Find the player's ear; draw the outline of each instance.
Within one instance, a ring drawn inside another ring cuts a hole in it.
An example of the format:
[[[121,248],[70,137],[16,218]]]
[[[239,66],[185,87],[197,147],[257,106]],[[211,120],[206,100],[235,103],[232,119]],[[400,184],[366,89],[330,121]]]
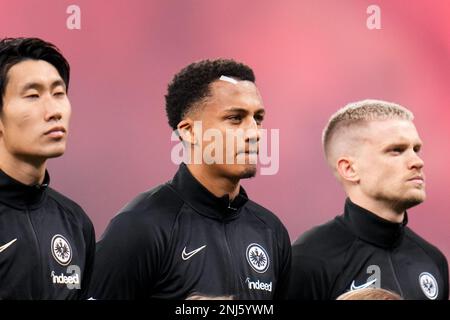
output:
[[[181,140],[188,144],[194,145],[197,144],[198,140],[196,133],[194,129],[194,123],[195,123],[192,118],[187,117],[178,123],[177,127],[178,133],[180,137]]]
[[[356,164],[353,158],[348,156],[339,157],[336,163],[336,170],[339,177],[344,181],[355,183],[359,182],[359,177],[358,173],[356,169]]]

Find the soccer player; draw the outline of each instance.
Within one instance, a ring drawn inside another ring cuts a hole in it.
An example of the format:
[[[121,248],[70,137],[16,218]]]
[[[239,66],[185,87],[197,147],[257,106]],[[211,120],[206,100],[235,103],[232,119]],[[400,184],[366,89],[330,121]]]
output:
[[[196,62],[181,70],[169,85],[166,97],[166,109],[170,126],[177,131],[188,152],[206,154],[211,147],[209,138],[200,132],[212,132],[224,138],[223,144],[218,143],[214,154],[181,164],[176,174],[172,180],[140,195],[132,201],[113,218],[98,245],[93,281],[92,297],[96,299],[136,299],[149,298],[184,299],[193,294],[208,296],[229,296],[235,299],[266,299],[281,298],[285,296],[290,267],[291,251],[290,241],[286,229],[274,214],[250,200],[240,183],[241,179],[253,177],[256,173],[256,165],[251,161],[257,155],[260,130],[265,111],[261,97],[255,83],[254,73],[248,66],[234,61],[218,59]],[[243,141],[242,148],[228,148],[227,131],[234,132],[241,130]]]
[[[81,208],[74,202],[49,187],[50,178],[46,168],[48,159],[61,156],[65,152],[71,108],[67,93],[70,72],[69,64],[57,48],[51,44],[36,38],[7,38],[0,41],[0,248],[0,299],[82,299],[87,297],[87,291],[92,271],[95,252],[95,237],[92,223]]]
[[[408,217],[407,210],[425,201],[425,186],[424,163],[419,154],[422,146],[422,142],[414,125],[412,112],[401,106],[393,103],[374,100],[366,100],[347,105],[332,116],[323,132],[323,143],[326,159],[334,174],[343,187],[348,197],[345,203],[344,214],[303,234],[293,245],[293,263],[289,299],[335,299],[344,292],[370,287],[381,288],[395,292],[405,299],[448,299],[448,263],[440,251],[411,230],[407,225]]]

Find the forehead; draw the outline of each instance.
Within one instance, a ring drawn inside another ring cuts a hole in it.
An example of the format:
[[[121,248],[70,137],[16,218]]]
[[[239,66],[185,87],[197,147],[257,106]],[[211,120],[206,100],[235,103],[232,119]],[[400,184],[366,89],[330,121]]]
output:
[[[56,68],[51,64],[43,60],[24,60],[14,65],[9,69],[7,74],[8,82],[8,87],[11,83],[12,86],[19,86],[24,84],[33,82],[40,83],[48,83],[56,81],[61,79],[61,78]]]
[[[407,120],[395,119],[388,119],[390,120],[369,121],[364,131],[366,139],[374,144],[379,145],[386,145],[396,143],[421,143],[419,135],[415,126],[412,121]]]
[[[221,80],[217,80],[210,84],[210,95],[207,102],[217,108],[223,108],[236,107],[250,109],[259,109],[263,108],[263,103],[259,92],[255,84],[250,81],[238,81],[235,83]]]

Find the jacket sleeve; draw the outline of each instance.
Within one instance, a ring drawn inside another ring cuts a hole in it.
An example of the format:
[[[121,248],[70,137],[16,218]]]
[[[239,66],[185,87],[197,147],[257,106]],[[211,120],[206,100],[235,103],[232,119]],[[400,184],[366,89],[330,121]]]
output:
[[[444,280],[444,288],[443,293],[444,291],[443,297],[446,301],[447,300],[450,298],[449,295],[449,275],[448,262],[444,255],[442,253],[442,262],[440,263],[442,275]]]
[[[428,244],[426,251],[430,256],[434,262],[434,263],[439,270],[442,280],[442,287],[439,283],[439,291],[443,290],[442,291],[442,296],[439,292],[440,299],[449,300],[449,275],[448,262],[444,254],[437,248],[432,245]]]
[[[84,269],[81,287],[81,299],[85,300],[89,298],[89,289],[92,277],[93,267],[94,269],[95,247],[96,247],[95,240],[96,242],[95,234],[95,230],[93,226],[91,221],[88,219],[86,220],[83,232],[85,240],[86,246],[85,268]]]
[[[290,279],[291,271],[291,246],[289,237],[288,233],[284,227],[283,227],[281,239],[279,244],[280,256],[280,266],[279,270],[280,270],[278,277],[276,290],[274,294],[274,300],[283,300],[287,299]]]
[[[117,300],[121,299],[126,300],[148,298],[151,294],[153,286],[159,272],[160,260],[162,249],[161,241],[157,240],[155,235],[157,232],[150,227],[144,222],[137,218],[133,212],[125,212],[116,216],[110,223],[102,238],[97,244],[95,264],[90,292],[90,296],[94,299],[108,299]]]
[[[332,281],[327,270],[326,262],[321,259],[320,258],[303,254],[300,246],[294,246],[293,249],[292,262],[291,279],[289,288],[288,299],[293,300],[327,300],[331,299],[329,285]]]

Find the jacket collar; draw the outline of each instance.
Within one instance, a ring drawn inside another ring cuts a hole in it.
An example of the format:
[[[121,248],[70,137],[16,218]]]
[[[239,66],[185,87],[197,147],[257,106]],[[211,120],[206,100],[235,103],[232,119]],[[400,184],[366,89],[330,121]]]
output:
[[[43,183],[31,186],[22,183],[14,179],[1,170],[0,171],[0,202],[17,209],[33,209],[40,206],[45,197],[47,188],[50,182],[50,178],[48,172],[46,171]]]
[[[187,203],[198,212],[204,215],[212,218],[226,220],[238,217],[240,210],[248,200],[247,194],[246,193],[242,186],[240,186],[239,194],[231,202],[228,195],[224,195],[223,197],[217,197],[204,187],[190,172],[186,165],[182,163],[173,179],[169,184],[180,196]]]
[[[392,248],[398,246],[401,242],[403,238],[405,229],[408,222],[408,217],[406,211],[405,213],[403,222],[399,223],[390,222],[363,208],[357,205],[347,198],[345,205],[344,218],[352,230],[360,239],[380,247],[387,248]]]

